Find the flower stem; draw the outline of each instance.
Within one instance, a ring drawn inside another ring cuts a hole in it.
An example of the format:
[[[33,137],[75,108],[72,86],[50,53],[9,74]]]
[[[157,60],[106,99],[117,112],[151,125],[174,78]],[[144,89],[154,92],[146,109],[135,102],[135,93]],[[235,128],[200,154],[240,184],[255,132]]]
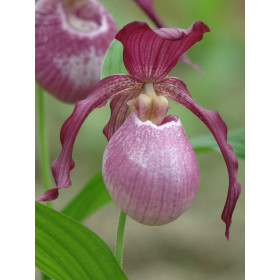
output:
[[[43,181],[44,191],[46,191],[51,188],[51,184],[50,169],[49,168],[50,166],[48,154],[47,137],[46,128],[46,124],[45,103],[45,94],[43,88],[41,87],[36,83],[36,90],[38,98],[39,123],[39,138],[40,146],[41,164]],[[51,207],[51,202],[46,202],[47,206]]]
[[[116,248],[115,253],[115,257],[120,267],[122,267],[123,250],[124,242],[124,235],[126,220],[126,215],[121,209],[120,213],[118,227],[117,231]]]
[[[41,164],[43,181],[44,191],[47,191],[51,186],[50,172],[49,168],[50,164],[49,163],[48,150],[47,141],[46,124],[45,103],[45,94],[43,88],[41,87],[36,83],[36,91],[38,98],[39,123],[39,136],[40,148]],[[50,280],[51,278],[43,273],[44,272],[41,272],[41,276],[42,280]],[[49,207],[51,207],[51,202],[47,201],[46,204]]]

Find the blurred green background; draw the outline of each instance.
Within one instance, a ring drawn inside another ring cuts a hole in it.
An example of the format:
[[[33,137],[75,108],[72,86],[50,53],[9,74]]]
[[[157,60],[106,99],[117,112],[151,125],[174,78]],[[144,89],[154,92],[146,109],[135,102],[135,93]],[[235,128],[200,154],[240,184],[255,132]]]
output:
[[[124,262],[124,270],[130,280],[148,279],[160,280],[179,279],[204,279],[211,280],[244,279],[244,166],[244,161],[239,159],[239,181],[242,187],[242,192],[234,213],[229,243],[224,236],[225,226],[220,218],[226,198],[228,183],[227,169],[221,154],[213,153],[197,153],[200,170],[200,189],[192,206],[177,220],[165,226],[155,227],[144,226],[128,218],[125,237]],[[211,32],[204,35],[204,39],[187,52],[190,59],[204,68],[203,74],[199,72],[180,61],[169,75],[181,78],[187,85],[191,94],[201,106],[219,112],[230,130],[244,126],[244,4],[244,0],[229,1],[219,0],[154,0],[155,8],[168,27],[188,28],[195,20],[203,20],[210,28]],[[88,118],[80,130],[74,149],[73,157],[77,167],[70,173],[73,185],[70,189],[60,191],[60,197],[52,204],[55,209],[60,210],[77,194],[93,174],[101,170],[103,152],[108,142],[101,131],[110,118],[109,102],[104,108],[94,111]],[[47,94],[47,120],[50,158],[52,162],[58,155],[61,148],[59,138],[60,127],[73,110],[73,105],[64,104]],[[112,203],[99,210],[83,223],[95,232],[114,250],[114,246],[119,212],[118,207]],[[152,26],[151,22],[132,0],[101,0],[115,18],[119,28],[134,20],[146,21]],[[179,116],[189,138],[209,133],[205,125],[190,112],[180,105],[171,102],[171,113]],[[43,193],[38,140],[38,124],[36,114],[36,199]],[[40,279],[39,273],[36,277]]]

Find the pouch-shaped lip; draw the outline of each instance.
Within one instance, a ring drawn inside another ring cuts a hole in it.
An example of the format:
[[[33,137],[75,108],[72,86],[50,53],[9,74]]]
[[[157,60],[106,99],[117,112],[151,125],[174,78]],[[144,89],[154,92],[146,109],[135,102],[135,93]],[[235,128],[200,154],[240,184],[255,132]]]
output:
[[[114,19],[101,3],[95,0],[88,0],[72,4],[62,0],[58,1],[54,0],[41,0],[36,3],[35,18],[35,69],[36,81],[47,91],[62,101],[72,103],[87,97],[94,86],[100,79],[101,68],[105,54],[110,44],[114,38],[118,30]]]
[[[196,195],[199,183],[199,173],[197,160],[195,154],[178,117],[174,116],[167,116],[164,124],[158,126],[149,121],[142,122],[134,112],[131,117],[127,120],[111,138],[105,151],[103,159],[103,178],[110,194],[119,207],[131,217],[141,223],[148,225],[162,225],[170,222],[179,217],[192,202]]]

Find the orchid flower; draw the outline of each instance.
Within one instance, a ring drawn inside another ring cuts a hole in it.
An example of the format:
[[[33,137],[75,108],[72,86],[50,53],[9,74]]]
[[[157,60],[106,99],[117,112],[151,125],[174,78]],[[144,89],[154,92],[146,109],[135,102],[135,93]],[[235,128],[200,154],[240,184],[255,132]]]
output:
[[[134,0],[139,6],[149,17],[158,28],[166,28],[166,37],[167,39],[169,35],[170,37],[168,38],[172,39],[172,36],[174,32],[174,29],[169,28],[167,29],[165,24],[163,23],[161,19],[158,15],[155,9],[153,2],[153,0]],[[180,57],[181,61],[190,65],[194,68],[199,71],[203,71],[203,69],[198,65],[194,63],[190,60],[186,54],[182,54]]]
[[[209,128],[219,145],[227,166],[229,177],[229,185],[226,203],[221,217],[226,224],[226,237],[229,238],[229,230],[235,205],[240,193],[240,185],[237,181],[238,161],[231,146],[227,142],[227,128],[217,111],[207,110],[198,105],[192,97],[183,81],[175,77],[165,78],[176,64],[180,56],[193,45],[202,39],[205,32],[209,32],[209,28],[202,22],[196,22],[187,30],[172,29],[172,33],[177,34],[172,40],[165,37],[165,30],[152,30],[145,22],[132,22],[124,27],[117,33],[116,38],[124,45],[123,59],[125,67],[130,75],[113,75],[105,78],[96,85],[86,99],[76,103],[73,113],[62,126],[60,137],[62,145],[62,150],[59,156],[52,164],[52,170],[57,186],[47,191],[39,200],[44,201],[57,199],[59,189],[71,186],[70,172],[74,167],[72,156],[73,146],[79,129],[90,112],[105,105],[109,99],[113,98],[110,105],[111,109],[111,117],[103,131],[109,142],[103,157],[103,176],[105,184],[114,200],[124,212],[141,223],[151,225],[159,225],[168,223],[177,218],[194,200],[199,185],[199,175],[197,159],[178,117],[170,115],[166,116],[169,107],[167,98],[172,99],[189,109]]]
[[[87,97],[93,87],[100,79],[101,68],[105,54],[110,44],[118,31],[115,21],[108,11],[97,0],[39,0],[36,5],[35,50],[35,69],[36,81],[45,89],[59,99],[63,101],[72,103]]]

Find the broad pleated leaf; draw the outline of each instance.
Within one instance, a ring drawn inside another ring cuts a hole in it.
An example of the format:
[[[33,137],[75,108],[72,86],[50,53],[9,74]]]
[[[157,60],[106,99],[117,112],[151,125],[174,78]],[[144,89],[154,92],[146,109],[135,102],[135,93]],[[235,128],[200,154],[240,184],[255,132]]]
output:
[[[240,128],[240,129],[229,131],[228,136],[228,141],[232,146],[236,155],[241,159],[245,159],[245,128]],[[196,152],[213,151],[221,152],[213,136],[209,134],[210,135],[207,135],[191,139],[191,143],[193,147]]]
[[[61,212],[66,215],[71,217],[76,220],[81,222],[91,214],[101,207],[108,203],[112,201],[112,200],[109,194],[103,181],[102,175],[101,171],[92,177],[86,185],[81,191]]]
[[[118,280],[127,278],[117,263],[109,247],[94,233],[84,226],[64,215],[37,202],[35,206],[36,212],[36,222],[35,226],[36,232],[36,239],[35,243],[36,253],[35,259],[36,267],[55,280],[93,280],[114,279]]]

